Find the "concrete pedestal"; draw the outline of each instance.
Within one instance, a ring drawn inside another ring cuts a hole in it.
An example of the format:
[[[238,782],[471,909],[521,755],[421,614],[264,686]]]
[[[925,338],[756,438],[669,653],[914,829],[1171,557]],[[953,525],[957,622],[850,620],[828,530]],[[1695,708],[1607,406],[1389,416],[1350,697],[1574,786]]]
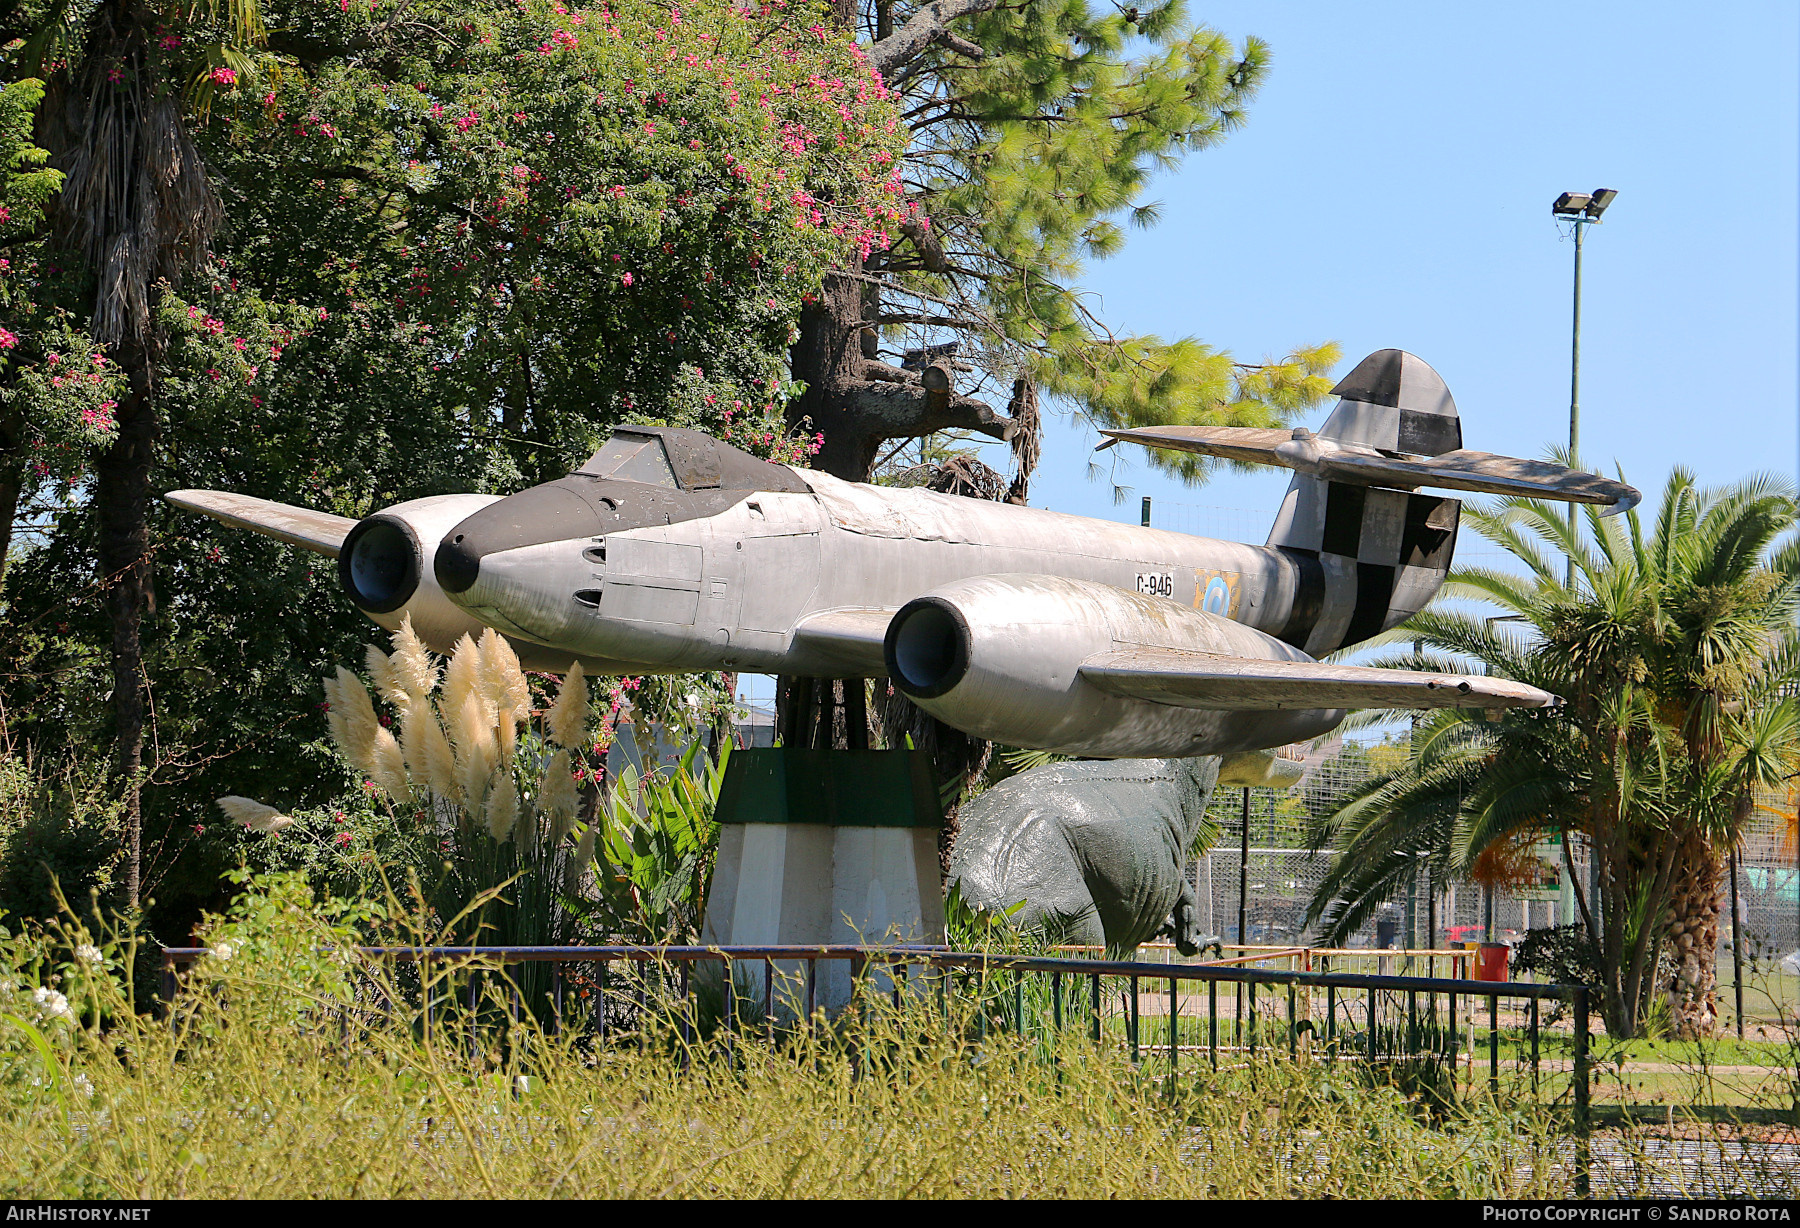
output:
[[[941,814],[927,756],[911,751],[825,751],[779,748],[734,751],[719,799],[720,847],[703,926],[703,943],[722,946],[943,944],[945,924],[937,851]],[[777,961],[773,1008],[779,1017],[804,1016],[809,994],[805,961]],[[847,961],[819,961],[810,1000],[831,1012],[850,1000],[851,969]],[[735,992],[760,1005],[765,999],[761,961],[739,969]],[[893,984],[884,972],[871,972],[872,988],[887,992]]]

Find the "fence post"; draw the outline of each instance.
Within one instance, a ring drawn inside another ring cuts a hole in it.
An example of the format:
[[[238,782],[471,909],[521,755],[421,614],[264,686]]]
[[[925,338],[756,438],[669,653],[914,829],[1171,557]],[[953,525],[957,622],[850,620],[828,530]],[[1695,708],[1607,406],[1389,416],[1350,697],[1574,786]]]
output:
[[[175,999],[179,991],[179,985],[174,956],[165,950],[162,962],[162,994],[168,1018],[173,1028],[176,1018]]]
[[[1590,1121],[1589,1080],[1588,991],[1586,986],[1574,986],[1571,1002],[1574,1027],[1572,1070],[1574,1079],[1573,1094],[1574,1123],[1576,1135],[1576,1197],[1587,1198],[1590,1192]]]
[[[1296,986],[1294,981],[1290,980],[1287,986],[1287,997],[1289,1042],[1290,1058],[1297,1058]]]
[[[1208,990],[1208,1041],[1210,1065],[1215,1073],[1218,1068],[1218,1016],[1217,983],[1216,979],[1209,977],[1207,982]]]
[[[1490,998],[1489,1054],[1490,1058],[1490,1094],[1497,1102],[1499,1091],[1499,1081],[1498,1076],[1499,1054],[1498,1004],[1500,995],[1497,990]]]

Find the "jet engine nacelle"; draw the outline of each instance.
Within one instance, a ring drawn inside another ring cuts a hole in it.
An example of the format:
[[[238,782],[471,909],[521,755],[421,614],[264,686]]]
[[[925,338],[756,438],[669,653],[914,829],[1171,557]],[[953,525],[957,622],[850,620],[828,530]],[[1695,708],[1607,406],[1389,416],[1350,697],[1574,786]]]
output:
[[[434,575],[433,560],[440,542],[455,526],[475,512],[499,500],[497,495],[460,494],[429,497],[394,505],[359,521],[344,539],[338,555],[340,583],[354,604],[377,624],[393,631],[409,613],[416,633],[432,650],[447,654],[464,633],[479,637],[486,625],[449,601]]]
[[[1031,574],[975,577],[945,585],[906,604],[891,620],[883,646],[892,682],[924,711],[970,734],[1010,745],[1045,748],[1085,757],[1178,757],[1268,748],[1320,736],[1343,720],[1343,710],[1236,711],[1179,707],[1107,693],[1081,677],[1081,664],[1094,655],[1138,648],[1172,649],[1279,661],[1310,662],[1305,653],[1243,624],[1169,601],[1087,581]]]

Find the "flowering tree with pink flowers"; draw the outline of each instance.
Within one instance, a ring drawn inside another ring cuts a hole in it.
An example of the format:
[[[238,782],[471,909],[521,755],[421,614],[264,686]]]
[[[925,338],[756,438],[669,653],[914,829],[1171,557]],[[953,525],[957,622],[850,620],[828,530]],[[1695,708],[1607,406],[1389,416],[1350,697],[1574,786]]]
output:
[[[802,457],[811,432],[782,418],[793,392],[784,361],[803,303],[817,296],[825,270],[894,241],[907,214],[896,166],[903,139],[890,95],[849,38],[801,6],[771,14],[735,5],[613,0],[587,8],[556,3],[413,3],[404,24],[391,24],[380,6],[295,5],[281,12],[300,69],[259,93],[225,94],[203,139],[281,259],[310,244],[320,257],[311,297],[344,311],[432,327],[432,358],[463,391],[462,425],[501,442],[526,479],[556,474],[621,418],[697,424],[763,454]],[[334,54],[362,40],[381,42],[380,54]],[[319,236],[365,237],[322,245]]]
[[[455,490],[511,490],[565,472],[621,419],[699,426],[767,457],[806,460],[819,434],[784,414],[797,392],[785,360],[806,301],[819,295],[825,271],[891,244],[908,216],[894,172],[905,138],[890,94],[822,9],[751,10],[724,0],[569,4],[548,0],[226,0],[196,5],[139,0],[50,0],[10,49],[10,76],[43,73],[45,97],[0,91],[0,127],[25,143],[33,123],[69,178],[38,195],[47,219],[11,205],[17,229],[0,226],[0,417],[0,469],[45,511],[5,579],[0,655],[19,664],[0,681],[9,732],[49,752],[113,741],[118,788],[150,809],[142,867],[120,875],[129,895],[151,882],[172,918],[209,905],[218,878],[190,853],[203,796],[297,790],[339,780],[303,680],[361,633],[320,560],[171,513],[154,495],[177,485],[218,487],[357,516],[402,499]]]

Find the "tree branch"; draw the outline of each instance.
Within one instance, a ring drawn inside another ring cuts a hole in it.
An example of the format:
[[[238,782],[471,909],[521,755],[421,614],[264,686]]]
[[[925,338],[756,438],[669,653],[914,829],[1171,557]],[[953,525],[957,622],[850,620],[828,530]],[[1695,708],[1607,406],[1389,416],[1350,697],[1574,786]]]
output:
[[[1000,440],[1009,439],[1015,428],[1013,420],[997,413],[985,403],[953,392],[933,393],[916,384],[869,382],[852,389],[849,400],[858,415],[871,419],[872,432],[887,438],[921,435],[952,428],[973,430]]]
[[[975,47],[960,38],[953,44],[947,41],[949,23],[961,17],[997,8],[1000,0],[934,0],[919,9],[906,23],[887,37],[875,43],[870,50],[870,62],[886,78],[913,61],[934,43],[944,41],[953,51],[968,54],[962,47]]]

